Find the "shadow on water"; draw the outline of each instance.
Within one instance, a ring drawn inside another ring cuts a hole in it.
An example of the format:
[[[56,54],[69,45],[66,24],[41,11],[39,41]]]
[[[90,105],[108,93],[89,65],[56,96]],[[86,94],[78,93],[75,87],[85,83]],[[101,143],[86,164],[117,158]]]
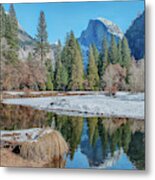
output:
[[[143,120],[139,120],[124,118],[108,118],[94,117],[88,118],[80,117],[60,116],[53,113],[44,111],[36,110],[30,107],[10,105],[1,105],[0,110],[0,124],[1,130],[9,130],[26,129],[39,127],[41,128],[50,126],[57,130],[61,133],[68,144],[70,149],[68,154],[67,159],[55,162],[50,163],[45,165],[45,167],[70,168],[86,168],[109,169],[145,169],[145,143],[144,122]]]

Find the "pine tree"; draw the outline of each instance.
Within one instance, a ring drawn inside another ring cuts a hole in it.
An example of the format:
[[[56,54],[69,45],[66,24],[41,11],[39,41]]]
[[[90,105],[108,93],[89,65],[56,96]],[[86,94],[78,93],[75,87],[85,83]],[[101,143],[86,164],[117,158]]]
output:
[[[57,70],[55,76],[55,89],[58,90],[64,90],[62,91],[66,90],[68,82],[68,74],[66,69],[64,65],[62,64],[61,59],[59,59],[56,66]]]
[[[48,36],[46,28],[47,28],[46,24],[45,15],[43,11],[41,11],[40,14],[38,26],[37,30],[36,41],[36,49],[35,47],[36,52],[40,57],[41,62],[42,64],[45,63],[46,58],[47,54],[50,50],[50,46],[48,42]]]
[[[118,47],[117,45],[118,50],[117,53],[118,51],[117,56],[117,63],[119,63],[122,67],[122,43],[121,38],[118,43]]]
[[[54,80],[54,87],[56,90],[60,90],[61,88],[61,75],[62,67],[61,56],[61,52],[62,46],[61,48],[61,43],[59,40],[58,43],[56,47],[55,56],[55,61],[56,61],[55,65]]]
[[[108,51],[108,46],[106,36],[104,36],[103,43],[103,54],[102,63],[101,67],[102,65],[101,75],[102,77],[104,73],[106,68],[110,62],[109,60]]]
[[[55,56],[56,60],[59,59],[61,59],[62,49],[61,41],[59,39],[58,42],[56,46],[55,52]]]
[[[114,35],[111,35],[111,40],[110,49],[109,53],[110,61],[112,64],[116,64],[117,62],[117,46]]]
[[[47,75],[46,89],[47,90],[53,90],[53,85],[50,74],[49,72]]]
[[[1,38],[5,36],[5,17],[6,17],[4,8],[2,4],[0,4],[0,38]]]
[[[99,54],[98,50],[95,45],[94,43],[92,46],[94,58],[95,58],[95,61],[97,68],[99,64]]]
[[[68,81],[68,73],[64,65],[63,64],[61,71],[61,78],[60,83],[61,81],[61,87],[63,91],[65,91],[67,87]]]
[[[74,55],[74,57],[72,57],[71,62],[71,73],[69,85],[69,89],[74,90],[82,90],[83,88],[83,79],[84,75],[83,68],[82,53],[81,52],[80,45],[79,45],[77,40],[75,38],[73,32],[71,32],[70,37],[70,39],[72,43],[72,50],[71,55],[75,54]]]
[[[95,63],[95,60],[93,52],[92,46],[90,46],[89,51],[89,57],[88,72],[88,76],[87,74],[88,82],[90,90],[98,90],[99,88],[99,79],[97,67]]]
[[[8,49],[6,51],[5,55],[9,62],[14,63],[16,63],[18,59],[19,42],[18,37],[18,23],[16,18],[16,14],[13,4],[10,5],[9,13],[6,17],[6,22],[5,35],[8,45]]]
[[[72,71],[72,64],[74,60],[76,52],[77,45],[76,42],[74,35],[75,34],[71,31],[68,42],[67,41],[66,48],[66,60],[65,65],[66,65],[68,69],[69,81],[71,81]]]
[[[16,18],[16,14],[13,4],[12,5],[11,3],[9,12],[10,26],[10,31],[11,35],[10,35],[11,37],[10,42],[8,38],[9,45],[10,43],[11,48],[15,48],[13,49],[18,50],[19,46],[18,41],[18,23]]]
[[[69,69],[68,56],[69,48],[69,44],[70,34],[67,33],[65,44],[62,51],[62,62],[65,66],[66,68],[67,66],[67,71]]]
[[[54,87],[53,82],[54,81],[54,73],[53,73],[53,67],[52,67],[52,63],[51,60],[49,59],[49,65],[48,65],[48,76],[47,77],[48,77],[47,79],[49,80],[49,83],[48,86],[47,86],[49,90],[53,90]],[[51,85],[49,86],[49,85]],[[49,76],[49,77],[48,76]]]
[[[81,90],[83,87],[83,77],[84,79],[83,65],[81,49],[79,44],[75,37],[73,32],[71,31],[72,32],[68,35],[67,36],[64,48],[63,49],[61,58],[63,67],[65,67],[65,74],[69,75],[68,76],[68,89],[73,90]]]
[[[56,90],[61,90],[61,76],[62,66],[61,59],[56,59],[55,75],[53,76],[55,76],[54,79],[55,81],[54,86]]]
[[[122,44],[122,66],[126,68],[128,69],[126,70],[128,70],[131,63],[131,53],[129,47],[128,42],[126,38],[127,37],[123,37]]]
[[[129,70],[131,63],[131,54],[127,39],[125,38],[127,37],[123,37],[122,44],[122,67],[125,67],[126,69],[126,82],[128,85],[129,81]]]

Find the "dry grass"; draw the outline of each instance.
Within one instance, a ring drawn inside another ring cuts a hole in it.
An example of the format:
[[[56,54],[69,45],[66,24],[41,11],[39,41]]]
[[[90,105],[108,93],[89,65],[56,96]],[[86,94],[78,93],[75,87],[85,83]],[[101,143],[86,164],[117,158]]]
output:
[[[38,168],[42,167],[47,168],[64,168],[65,166],[66,161],[63,159],[57,160],[56,162],[56,160],[46,163],[42,161],[37,162],[30,160],[23,159],[22,157],[13,153],[7,149],[1,148],[0,149],[0,154],[1,152],[0,156],[1,154],[0,162],[0,166],[5,167],[34,167]]]
[[[7,167],[44,167],[44,163],[42,162],[36,162],[28,160],[26,160],[21,157],[20,156],[13,153],[7,149],[1,148],[0,149],[0,154],[1,152],[0,156],[1,154],[0,158],[1,162],[0,160],[0,166]]]
[[[63,168],[65,165],[65,154],[67,154],[68,150],[68,146],[66,142],[62,136],[58,131],[47,129],[46,128],[43,132],[45,131],[46,133],[39,137],[36,141],[30,142],[25,142],[21,144],[20,152],[18,155],[12,152],[11,149],[1,148],[0,147],[1,159],[0,157],[1,163],[0,161],[1,166],[8,167],[46,167]]]
[[[64,157],[64,156],[68,151],[68,147],[66,142],[62,136],[59,132],[53,130],[51,133],[46,134],[41,137],[35,142],[27,142],[23,143],[21,148],[20,151],[20,156],[24,158],[24,159],[31,160],[38,162],[39,161],[50,162],[53,160],[59,160],[59,159]]]

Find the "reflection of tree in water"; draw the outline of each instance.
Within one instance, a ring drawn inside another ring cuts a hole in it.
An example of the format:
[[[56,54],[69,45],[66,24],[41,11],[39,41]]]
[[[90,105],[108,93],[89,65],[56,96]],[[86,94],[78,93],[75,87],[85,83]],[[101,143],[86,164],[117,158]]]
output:
[[[83,153],[86,155],[89,161],[90,165],[100,166],[98,165],[103,162],[110,155],[111,157],[114,156],[115,152],[123,147],[124,152],[128,155],[130,159],[135,165],[139,169],[144,169],[145,164],[144,135],[144,121],[138,121],[133,119],[113,118],[98,118],[94,117],[83,120],[83,117],[79,117],[59,116],[52,113],[44,111],[36,110],[30,107],[11,105],[5,105],[1,104],[0,109],[0,125],[1,129],[11,130],[16,129],[24,129],[40,127],[45,127],[50,126],[54,127],[61,132],[66,141],[69,143],[70,149],[70,158],[73,159],[74,158],[74,154],[79,144],[80,145],[82,154]]]
[[[0,128],[3,129],[8,130],[25,129],[38,127],[42,128],[42,127],[46,126],[46,119],[48,119],[47,112],[43,111],[35,110],[33,108],[24,106],[11,105],[7,105],[1,104],[0,107]]]
[[[131,142],[129,146],[128,152],[127,153],[130,159],[135,165],[138,169],[145,169],[145,144],[144,140],[145,142],[145,137],[144,133],[139,132],[135,132],[131,137]]]
[[[111,135],[110,140],[110,146],[111,154],[114,155],[114,153],[117,147],[118,147],[119,150],[121,146],[119,145],[123,144],[121,142],[122,133],[122,129],[118,129]]]
[[[88,126],[89,140],[90,144],[94,146],[95,146],[98,136],[98,118],[94,117],[92,118],[88,118],[87,120]]]
[[[122,129],[123,127],[122,134],[122,146],[124,150],[125,153],[129,152],[128,151],[129,145],[131,141],[131,131],[129,122],[128,122],[124,125],[123,125]]]
[[[103,158],[107,157],[106,156],[106,151],[108,143],[108,135],[107,131],[105,127],[102,123],[102,119],[99,118],[98,123],[98,127],[99,135],[101,139],[102,144]]]
[[[82,132],[83,124],[83,117],[73,117],[61,116],[57,116],[56,119],[56,129],[60,131],[65,139],[69,144],[71,153],[70,154],[71,159],[73,159],[75,151],[77,148],[78,144],[80,144]]]
[[[114,152],[118,147],[119,150],[122,146],[125,153],[127,153],[129,144],[131,140],[131,133],[130,124],[129,122],[125,122],[127,123],[122,125],[117,129],[116,129],[110,137],[110,142],[111,152],[113,156]]]
[[[82,143],[82,150],[87,156],[89,160],[91,166],[97,166],[101,163],[104,163],[104,161],[108,156],[109,158],[109,153],[111,154],[110,156],[113,157],[115,152],[119,150],[123,149],[125,153],[128,153],[130,145],[131,144],[132,144],[133,139],[131,138],[136,138],[138,137],[133,137],[135,133],[135,127],[137,127],[137,131],[139,131],[139,127],[137,126],[133,126],[133,121],[129,119],[130,120],[118,119],[114,118],[116,119],[95,118],[90,118],[87,120],[88,124],[88,128],[89,144],[85,143],[87,142]],[[99,135],[100,136],[96,136],[95,133]],[[132,135],[132,129],[134,130]],[[132,149],[135,149],[134,145]],[[99,138],[94,138],[95,136]],[[137,120],[138,124],[140,123]],[[96,130],[96,126],[97,128],[98,130]],[[98,133],[94,132],[98,131]],[[140,143],[142,142],[138,142],[136,143]],[[143,150],[141,151],[144,151],[144,147]],[[134,124],[136,124],[135,121]],[[95,141],[92,140],[95,139]],[[102,155],[101,152],[101,150],[102,151]],[[101,149],[102,146],[102,150]]]

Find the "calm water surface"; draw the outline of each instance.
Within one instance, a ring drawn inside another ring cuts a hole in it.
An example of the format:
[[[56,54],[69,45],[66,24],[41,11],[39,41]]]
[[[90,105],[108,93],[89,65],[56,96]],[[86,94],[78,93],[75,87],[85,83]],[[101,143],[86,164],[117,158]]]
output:
[[[10,105],[2,105],[0,109],[0,125],[1,129],[6,130],[24,129],[31,128],[52,126],[62,134],[68,144],[69,144],[70,150],[65,160],[63,167],[68,168],[85,168],[108,169],[145,169],[145,143],[144,122],[143,120],[139,120],[124,118],[107,118],[95,117],[91,118],[79,117],[61,116],[54,114],[50,112],[35,110],[29,107],[18,106]],[[50,168],[50,164],[46,166]]]

